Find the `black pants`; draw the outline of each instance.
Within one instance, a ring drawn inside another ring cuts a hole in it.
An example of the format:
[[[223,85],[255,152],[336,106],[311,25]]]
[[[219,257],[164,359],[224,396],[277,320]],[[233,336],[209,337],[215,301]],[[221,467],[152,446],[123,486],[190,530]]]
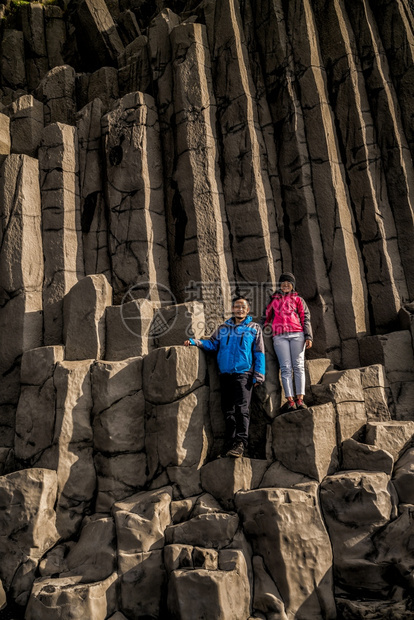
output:
[[[248,435],[250,416],[249,409],[252,393],[253,381],[252,375],[248,374],[220,374],[221,390],[221,402],[223,413],[225,417],[226,427],[225,445],[228,449],[235,443],[242,442],[246,448],[248,441]]]

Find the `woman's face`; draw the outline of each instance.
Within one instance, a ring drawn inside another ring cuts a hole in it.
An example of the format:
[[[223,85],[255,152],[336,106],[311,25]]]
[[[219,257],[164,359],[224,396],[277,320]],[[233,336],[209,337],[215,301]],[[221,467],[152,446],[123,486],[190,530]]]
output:
[[[287,281],[283,281],[285,282],[281,282],[280,287],[283,293],[287,293],[293,290],[293,284]]]

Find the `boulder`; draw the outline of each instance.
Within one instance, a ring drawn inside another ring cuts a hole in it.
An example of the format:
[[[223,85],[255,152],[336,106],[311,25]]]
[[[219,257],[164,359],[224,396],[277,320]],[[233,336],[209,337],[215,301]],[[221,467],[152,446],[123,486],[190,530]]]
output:
[[[195,466],[199,469],[206,461],[209,447],[208,410],[208,388],[203,386],[184,397],[171,403],[162,405],[147,405],[145,425],[145,441],[149,467],[149,476],[153,476],[159,467],[164,468],[171,466],[176,467],[190,467]]]
[[[0,504],[2,508],[0,546],[2,561],[0,567],[0,577],[4,586],[18,604],[24,606],[27,602],[34,579],[37,566],[43,554],[49,550],[59,539],[59,534],[56,528],[56,518],[55,505],[57,493],[57,477],[55,472],[47,469],[34,468],[8,474],[0,478]]]
[[[65,356],[67,360],[100,359],[105,358],[105,315],[106,307],[112,304],[112,289],[105,275],[101,274],[87,276],[74,285],[64,298],[63,303],[64,321],[63,332],[65,348]]]
[[[312,393],[316,404],[322,404],[328,402],[342,403],[343,402],[363,402],[364,399],[362,389],[361,374],[358,369],[350,369],[341,371],[335,370],[331,370],[325,373],[320,384],[312,386]]]
[[[85,618],[92,620],[105,620],[109,615],[114,613],[117,607],[116,588],[118,577],[116,572],[105,580],[89,584],[79,583],[79,577],[66,577],[54,579],[40,579],[35,582],[30,597],[25,616],[25,620],[66,620],[70,617]]]
[[[378,448],[385,450],[390,453],[396,461],[404,450],[413,442],[414,430],[414,422],[410,421],[387,421],[385,422],[369,422],[366,427],[366,433],[365,442]]]
[[[260,484],[264,473],[268,465],[267,461],[255,459],[241,458],[237,459],[225,458],[221,458],[208,463],[201,468],[201,482],[203,489],[217,499],[226,510],[230,510],[234,509],[234,497],[235,493],[241,490],[249,490],[257,488]]]
[[[38,566],[38,570],[41,577],[56,577],[66,569],[65,559],[69,552],[76,544],[73,540],[57,545],[44,555]]]
[[[184,569],[174,570],[170,575],[168,587],[168,610],[173,617],[178,617],[184,620],[192,620],[196,618],[205,618],[205,620],[240,620],[248,617],[250,608],[250,587],[245,560],[241,551],[231,550],[222,550],[219,555],[219,570],[213,570],[197,568],[193,570]]]
[[[386,379],[385,368],[380,364],[377,364],[360,368],[363,393],[368,421],[372,420],[377,421],[385,421],[391,419],[391,415],[389,406],[393,407],[392,398],[387,377]]]
[[[194,568],[193,555],[194,547],[190,545],[179,545],[173,544],[164,546],[164,562],[167,572],[170,573],[174,570],[177,570],[183,568]],[[208,550],[216,552],[215,550]],[[204,551],[208,551],[205,548]]]
[[[266,570],[279,592],[288,617],[305,619],[317,617],[336,619],[336,613],[333,595],[332,553],[330,541],[319,509],[317,497],[296,489],[259,489],[252,491],[241,491],[236,494],[235,501],[247,539],[252,546],[254,554],[262,557]]]
[[[392,481],[399,497],[400,503],[407,504],[414,504],[414,449],[412,446],[402,454],[395,464],[393,477]]]
[[[323,379],[324,374],[333,368],[331,360],[328,358],[318,358],[312,359],[305,360],[306,391],[306,399],[312,399],[311,385],[315,385],[320,383]]]
[[[232,541],[235,535],[239,525],[239,520],[236,514],[218,513],[211,513],[200,515],[192,518],[188,521],[167,527],[165,534],[166,544],[171,544],[196,545],[221,549],[228,546]]]
[[[386,587],[383,568],[373,561],[374,546],[371,537],[387,524],[393,513],[393,505],[389,475],[381,472],[348,471],[329,476],[321,483],[320,500],[333,548],[335,573],[338,585],[345,587],[363,588],[374,591],[380,591]]]
[[[166,571],[164,566],[162,549],[140,553],[133,553],[123,556],[120,565],[120,600],[118,604],[128,618],[160,618],[165,604]]]
[[[412,544],[414,532],[414,507],[411,505],[403,507],[401,515],[396,519],[390,523],[375,536],[373,540],[377,553],[375,559],[380,564],[387,565],[389,570],[393,570],[399,573],[402,583],[400,584],[411,590],[414,582],[414,563],[412,553]]]
[[[382,472],[390,476],[392,473],[394,465],[394,459],[390,453],[380,448],[362,443],[351,438],[346,440],[342,444],[342,470],[359,470],[377,472]]]
[[[147,355],[152,348],[153,342],[150,332],[154,314],[153,304],[149,300],[145,299],[130,300],[127,295],[120,306],[109,306],[106,310],[106,349],[105,358],[109,360],[122,360],[132,356]]]
[[[384,366],[386,375],[395,405],[396,415],[397,420],[414,420],[414,409],[412,405],[414,396],[414,355],[412,345],[411,334],[407,329],[382,335],[365,337],[360,340],[360,347],[361,363],[365,365],[380,364]]]
[[[205,384],[207,368],[205,354],[196,347],[175,346],[158,349],[152,352],[144,358],[143,376],[144,380],[143,388],[146,401],[155,405],[171,403],[185,396],[199,387]]]
[[[129,554],[143,553],[157,549],[161,549],[164,545],[164,531],[171,521],[170,510],[172,487],[165,488],[152,491],[143,491],[113,505],[113,511],[117,532],[119,564],[121,572],[125,572],[123,568],[123,557],[127,563]]]
[[[274,461],[265,472],[258,488],[294,488],[300,486],[301,490],[304,490],[302,485],[308,485],[311,489],[316,482],[311,478],[303,474],[292,471],[288,469],[278,461]]]
[[[338,371],[332,370],[325,373],[322,382],[311,387],[314,404],[320,404],[331,402],[335,404],[337,423],[338,440],[341,442],[350,437],[358,435],[365,424],[367,418],[365,408],[361,379],[361,374],[358,369],[350,369],[352,370]]]
[[[272,422],[273,448],[276,459],[289,469],[295,472],[301,473],[320,481],[328,474],[336,470],[337,462],[337,453],[335,410],[331,402],[326,404],[313,407],[308,409],[280,415]]]
[[[59,571],[61,577],[67,577],[76,576],[80,577],[79,583],[92,583],[104,580],[112,575],[117,565],[115,531],[115,527],[113,518],[96,515],[85,517],[78,542],[71,548],[64,561],[64,570]]]
[[[222,507],[214,497],[206,492],[198,496],[189,497],[185,499],[173,501],[170,508],[171,512],[172,523],[175,524],[188,520],[192,517],[198,516],[198,515],[218,512],[222,512]]]
[[[172,346],[182,343],[189,338],[203,338],[205,334],[205,330],[206,326],[204,312],[204,305],[196,301],[186,303],[168,306],[163,306],[155,310],[151,333],[156,347],[163,347]]]
[[[171,502],[170,510],[171,514],[172,523],[175,524],[179,523],[183,521],[187,521],[190,517],[191,513],[198,498],[198,496],[194,496],[181,500],[176,500]],[[221,509],[219,505],[219,512]]]
[[[359,620],[362,618],[391,618],[394,620],[405,620],[412,615],[410,600],[399,601],[367,600],[368,601],[356,600],[350,600],[342,596],[336,599],[337,607],[338,611],[345,620]]]
[[[285,610],[285,606],[279,591],[276,585],[265,568],[264,562],[262,557],[258,555],[254,555],[252,559],[254,574],[254,590],[253,609],[263,613],[266,618],[271,618],[274,620],[288,620]]]
[[[98,361],[93,364],[91,368],[92,390],[93,410],[94,414],[99,414],[126,397],[134,395],[142,389],[142,369],[143,361],[141,357],[133,357],[120,361]]]

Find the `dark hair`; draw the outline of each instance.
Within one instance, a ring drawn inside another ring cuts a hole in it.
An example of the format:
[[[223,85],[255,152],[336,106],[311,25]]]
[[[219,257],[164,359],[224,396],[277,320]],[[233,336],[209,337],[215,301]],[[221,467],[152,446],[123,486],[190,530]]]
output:
[[[246,301],[248,306],[250,307],[250,302],[246,297],[242,295],[237,295],[239,296],[234,297],[232,301],[232,307],[234,306],[237,301],[242,300]]]

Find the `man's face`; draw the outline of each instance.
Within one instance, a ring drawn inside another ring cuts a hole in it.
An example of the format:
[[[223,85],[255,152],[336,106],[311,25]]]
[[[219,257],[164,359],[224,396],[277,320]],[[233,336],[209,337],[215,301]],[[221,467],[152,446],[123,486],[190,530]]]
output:
[[[246,318],[249,311],[249,305],[246,300],[240,299],[234,303],[234,304],[232,308],[233,315],[238,319],[243,320]]]
[[[292,283],[287,281],[283,281],[282,283],[281,281],[280,287],[283,293],[287,293],[294,289]]]

